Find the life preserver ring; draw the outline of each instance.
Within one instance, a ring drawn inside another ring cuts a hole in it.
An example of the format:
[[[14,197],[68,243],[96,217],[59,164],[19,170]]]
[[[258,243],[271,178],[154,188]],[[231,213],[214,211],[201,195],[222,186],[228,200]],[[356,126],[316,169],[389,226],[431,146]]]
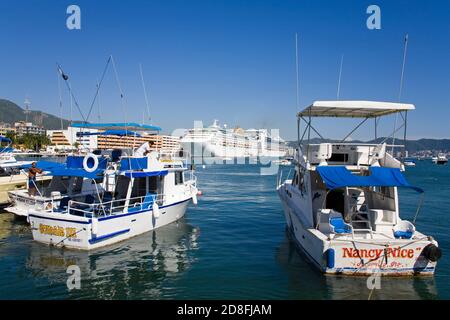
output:
[[[86,155],[83,160],[83,166],[84,170],[90,173],[96,171],[98,167],[99,162],[98,157],[91,153],[90,153]],[[90,159],[93,159],[94,163],[91,167],[88,165],[88,161],[90,161]]]

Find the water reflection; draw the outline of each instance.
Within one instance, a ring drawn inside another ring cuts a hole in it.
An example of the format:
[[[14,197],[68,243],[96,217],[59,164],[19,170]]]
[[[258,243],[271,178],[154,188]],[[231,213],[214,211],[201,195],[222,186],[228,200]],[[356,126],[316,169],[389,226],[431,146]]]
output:
[[[8,239],[14,236],[21,236],[28,233],[30,231],[29,226],[26,221],[26,220],[9,213],[7,213],[0,209],[0,244],[8,241]]]
[[[309,263],[304,255],[289,238],[289,236],[286,231],[284,239],[278,248],[276,258],[278,262],[288,274],[289,284],[289,297],[296,299],[335,299],[339,300],[356,299],[377,299],[383,299],[387,300],[398,299],[437,299],[437,292],[434,277],[410,278],[381,277],[380,289],[375,289],[371,293],[367,286],[367,277],[357,277],[326,275],[321,274],[313,265]]]
[[[170,298],[173,293],[172,281],[181,276],[196,261],[193,253],[198,247],[197,239],[200,233],[199,229],[190,225],[182,218],[180,221],[114,245],[88,252],[77,251],[50,247],[32,242],[26,264],[26,268],[37,278],[44,278],[51,284],[59,286],[65,291],[66,282],[69,275],[65,273],[69,265],[78,265],[81,271],[81,289],[66,293],[68,298],[114,299],[147,299]]]

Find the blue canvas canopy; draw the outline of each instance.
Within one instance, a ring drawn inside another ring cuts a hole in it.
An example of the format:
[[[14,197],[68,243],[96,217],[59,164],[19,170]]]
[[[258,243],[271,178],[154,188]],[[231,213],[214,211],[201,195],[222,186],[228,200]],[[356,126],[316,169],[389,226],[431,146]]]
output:
[[[332,190],[333,189],[347,187],[370,187],[374,186],[379,187],[403,187],[410,188],[418,192],[423,193],[423,190],[410,184],[409,183],[398,168],[370,167],[370,176],[361,176],[352,174],[348,169],[343,166],[318,166],[316,169],[325,183],[328,189]]]
[[[137,158],[133,157],[128,157],[130,158],[125,158],[121,159],[120,165],[120,169],[123,171],[134,170],[138,170],[147,169],[148,163],[148,158],[144,157]]]
[[[127,122],[129,123],[76,123],[72,124],[72,127],[79,128],[83,128],[106,129],[121,129],[125,130],[144,131],[159,131],[163,130],[161,128],[157,126],[140,124],[132,122]]]
[[[142,171],[131,171],[125,172],[125,176],[129,177],[130,178],[153,177],[151,176],[163,176],[168,174],[168,170],[163,170],[159,171],[146,171],[148,172]]]
[[[88,172],[83,169],[77,168],[68,168],[63,167],[59,168],[56,168],[48,170],[50,172],[45,175],[54,176],[67,176],[82,177],[92,179],[94,179],[102,177],[104,170],[98,169],[93,172]]]
[[[133,131],[128,130],[116,129],[112,129],[101,132],[77,132],[76,136],[77,135],[79,137],[83,136],[100,135],[107,135],[126,136],[133,136],[140,137],[142,136],[138,133]]]
[[[63,168],[64,166],[64,164],[56,162],[50,161],[41,160],[36,162],[36,168],[38,168],[44,171],[47,171],[53,169],[59,168]],[[28,164],[20,166],[21,169],[27,169],[31,167],[31,164]]]
[[[12,141],[12,140],[6,137],[2,136],[0,136],[0,142],[2,142],[11,143]]]

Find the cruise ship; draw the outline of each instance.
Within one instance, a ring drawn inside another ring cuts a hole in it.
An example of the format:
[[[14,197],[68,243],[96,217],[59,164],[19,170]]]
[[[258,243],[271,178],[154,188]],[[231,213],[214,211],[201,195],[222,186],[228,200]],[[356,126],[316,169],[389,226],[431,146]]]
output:
[[[189,129],[181,140],[182,149],[188,152],[193,156],[229,158],[254,157],[282,157],[286,155],[288,150],[287,145],[280,137],[271,135],[267,129],[249,129],[245,130],[241,128],[227,129],[226,125],[221,126],[218,120],[214,120],[213,124],[210,127]]]

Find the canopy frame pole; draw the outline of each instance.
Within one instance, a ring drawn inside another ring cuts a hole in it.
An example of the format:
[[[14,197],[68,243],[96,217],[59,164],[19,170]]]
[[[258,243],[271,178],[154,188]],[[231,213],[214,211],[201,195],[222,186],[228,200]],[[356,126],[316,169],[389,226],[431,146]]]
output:
[[[390,138],[396,133],[400,130],[406,125],[404,124],[403,124],[400,126],[388,136],[384,138],[382,142],[379,144],[382,144],[388,140]]]
[[[404,145],[403,156],[404,154],[403,158],[405,159],[406,158],[406,154],[407,150],[406,151],[407,135],[407,117],[408,113],[409,112],[405,111],[404,120]]]
[[[326,139],[317,131],[319,130],[317,130],[305,119],[301,117],[302,120],[308,125],[305,129],[305,130],[310,128],[317,134],[318,134],[321,139]]]
[[[311,113],[311,108],[309,108],[309,113],[308,118],[309,116],[308,125],[308,138],[307,151],[306,155],[307,153],[307,160],[309,157],[310,142],[311,126],[311,120],[312,122]]]
[[[341,143],[345,142],[346,139],[362,125],[370,118],[367,117],[365,118],[352,130],[341,140]]]
[[[374,133],[375,141],[378,137],[377,131],[378,127],[378,123],[379,119],[380,118],[376,117],[374,119]]]
[[[301,143],[302,143],[304,138],[307,131],[307,129],[305,126],[305,130],[304,128],[302,136],[300,142]]]

